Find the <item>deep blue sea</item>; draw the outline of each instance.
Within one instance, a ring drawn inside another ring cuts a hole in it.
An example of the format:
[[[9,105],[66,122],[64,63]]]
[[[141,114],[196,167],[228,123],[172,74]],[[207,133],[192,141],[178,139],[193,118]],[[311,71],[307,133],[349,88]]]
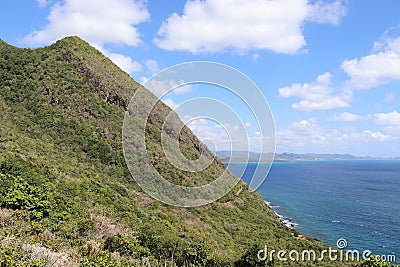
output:
[[[382,255],[395,255],[397,264],[400,259],[400,161],[305,161],[303,162],[279,162],[273,164],[270,172],[258,191],[277,213],[297,224],[296,229],[308,236],[315,237],[335,248],[338,239],[345,238],[348,244],[347,249],[370,250],[375,254]],[[242,177],[248,183],[258,163],[249,163]],[[244,163],[232,163],[227,166],[233,173],[242,167]],[[259,166],[263,168],[263,162]]]

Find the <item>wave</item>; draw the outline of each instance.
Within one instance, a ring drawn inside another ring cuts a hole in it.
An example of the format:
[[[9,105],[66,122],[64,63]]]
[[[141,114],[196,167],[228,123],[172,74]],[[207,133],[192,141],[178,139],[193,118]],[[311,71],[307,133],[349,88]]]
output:
[[[273,202],[264,201],[267,205],[273,209],[274,208],[279,208],[280,206],[276,204],[271,203]]]
[[[279,205],[272,205],[271,202],[265,201],[264,201],[272,210],[277,217],[278,217],[280,222],[284,225],[292,229],[299,225],[299,224],[292,221],[291,218],[284,217],[284,216],[277,213],[274,209],[279,207]]]

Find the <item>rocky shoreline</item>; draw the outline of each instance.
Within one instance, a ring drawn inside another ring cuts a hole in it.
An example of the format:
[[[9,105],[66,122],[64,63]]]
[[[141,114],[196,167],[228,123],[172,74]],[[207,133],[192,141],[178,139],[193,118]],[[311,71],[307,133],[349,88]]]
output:
[[[271,204],[272,203],[265,200],[264,201],[272,210],[279,219],[280,222],[291,229],[297,228],[295,227],[299,225],[298,224],[294,222],[289,218],[287,218],[277,213],[275,209],[273,209],[278,207],[280,206],[275,206]]]

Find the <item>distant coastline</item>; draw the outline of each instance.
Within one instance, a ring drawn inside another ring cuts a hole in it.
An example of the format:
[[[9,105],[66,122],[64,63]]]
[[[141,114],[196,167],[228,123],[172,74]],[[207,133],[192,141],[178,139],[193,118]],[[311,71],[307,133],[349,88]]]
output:
[[[262,153],[242,151],[218,151],[214,154],[225,162],[272,162],[270,161],[278,162],[285,162],[308,161],[323,161],[346,160],[400,160],[400,157],[389,158],[379,157],[374,157],[370,156],[360,157],[349,154],[327,154],[309,153],[305,154],[287,153],[280,153],[274,155],[271,153]]]

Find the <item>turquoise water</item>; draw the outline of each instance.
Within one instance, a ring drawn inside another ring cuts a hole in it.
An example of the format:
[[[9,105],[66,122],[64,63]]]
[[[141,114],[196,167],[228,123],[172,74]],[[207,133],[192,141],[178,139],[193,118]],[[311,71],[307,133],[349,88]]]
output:
[[[315,237],[334,247],[338,239],[345,238],[348,244],[347,249],[370,250],[375,254],[382,255],[395,255],[398,263],[400,259],[400,161],[309,161],[305,162],[292,162],[274,163],[269,174],[261,187],[257,190],[272,207],[279,214],[295,223],[297,229],[305,235]],[[241,179],[248,183],[258,163],[249,163]],[[234,173],[243,167],[243,163],[232,163],[227,166]],[[261,162],[260,168],[264,167]]]

